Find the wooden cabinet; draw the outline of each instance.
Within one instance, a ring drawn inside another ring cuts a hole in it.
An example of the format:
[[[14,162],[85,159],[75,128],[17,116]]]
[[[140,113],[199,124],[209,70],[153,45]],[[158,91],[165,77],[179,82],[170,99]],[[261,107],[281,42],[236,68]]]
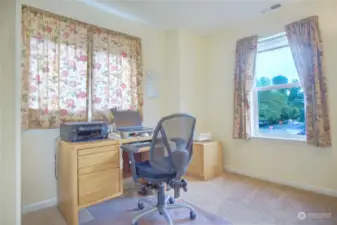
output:
[[[115,197],[116,193],[120,193],[120,182],[119,184],[120,176],[120,172],[118,168],[109,169],[102,171],[92,173],[83,175],[79,175],[78,182],[79,188],[78,186],[79,194],[78,192],[79,200],[79,205],[89,204],[92,202],[97,203],[101,199],[105,199],[111,197],[109,196]]]
[[[223,158],[222,149],[221,145],[219,141],[210,141],[206,142],[193,142],[193,154],[191,162],[187,170],[187,175],[193,176],[198,178],[202,180],[208,180],[216,177],[221,175],[223,171],[223,162],[222,164]]]
[[[83,208],[114,198],[123,194],[122,169],[120,146],[119,141],[109,140],[101,140],[99,141],[72,143],[61,141],[58,146],[57,159],[57,174],[58,208],[65,219],[68,225],[78,225],[78,212],[80,208]]]
[[[81,156],[78,157],[78,167],[79,169],[83,168],[100,166],[106,164],[110,165],[116,168],[120,166],[119,163],[120,159],[119,158],[119,150],[115,150],[115,151],[102,152],[98,153],[94,153],[89,155]]]

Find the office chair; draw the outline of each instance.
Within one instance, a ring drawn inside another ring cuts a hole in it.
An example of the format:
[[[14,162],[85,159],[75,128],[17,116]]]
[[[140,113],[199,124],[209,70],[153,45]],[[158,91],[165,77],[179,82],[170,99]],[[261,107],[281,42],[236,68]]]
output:
[[[193,136],[196,120],[195,118],[189,115],[180,113],[170,115],[163,118],[159,121],[154,131],[154,134],[150,146],[150,160],[148,161],[137,163],[135,162],[134,153],[138,152],[139,146],[144,147],[141,145],[124,145],[120,148],[129,153],[129,158],[131,161],[132,176],[136,183],[141,179],[152,184],[152,188],[157,192],[157,204],[153,205],[148,199],[141,199],[138,203],[138,208],[143,210],[145,202],[153,206],[153,207],[135,217],[132,221],[132,225],[138,225],[139,220],[146,215],[155,212],[159,212],[159,214],[164,216],[169,225],[173,225],[172,219],[168,213],[168,209],[186,208],[190,210],[190,219],[194,220],[196,216],[195,210],[190,206],[186,204],[175,204],[173,200],[180,197],[180,188],[187,192],[187,182],[181,178],[185,173],[193,153]],[[165,195],[165,187],[174,189],[174,198]]]

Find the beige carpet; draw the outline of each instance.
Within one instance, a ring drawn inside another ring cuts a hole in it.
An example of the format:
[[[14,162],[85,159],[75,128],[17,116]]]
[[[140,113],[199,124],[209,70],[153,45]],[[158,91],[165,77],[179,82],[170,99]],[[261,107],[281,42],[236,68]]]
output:
[[[83,221],[80,217],[81,225],[126,225],[131,224],[132,218],[142,211],[137,208],[138,196],[132,196],[128,195],[123,197],[117,198],[88,208],[87,211],[92,215],[93,219],[89,221]],[[197,218],[192,221],[189,217],[189,209],[182,209],[168,210],[173,219],[176,225],[230,225],[227,221],[220,217],[201,209],[201,208],[192,205],[195,209],[197,213]],[[143,218],[139,221],[139,225],[165,225],[167,224],[163,216],[160,216],[159,213],[152,213]],[[144,211],[150,207],[146,205],[145,206]],[[185,201],[179,201],[182,203]]]
[[[226,174],[211,181],[199,181],[189,177],[189,187],[188,192],[182,194],[183,198],[205,210],[222,217],[229,221],[234,225],[337,225],[337,199],[332,197],[317,194],[292,188],[232,174]],[[23,221],[22,225],[65,225],[64,222],[55,207],[23,215]],[[299,212],[304,212],[307,217],[304,219],[298,219]],[[131,185],[132,181],[127,181],[126,186]],[[45,224],[45,220],[50,222]]]
[[[200,181],[190,178],[189,179],[190,186],[188,192],[184,193],[184,199],[192,202],[197,205],[199,205],[211,212],[223,216],[235,225],[337,225],[337,198],[322,195],[272,183],[233,174],[224,174],[223,176],[210,181]],[[306,213],[307,217],[302,220],[297,217],[300,212]]]
[[[146,204],[144,210],[139,210],[137,206],[138,200],[143,196],[138,196],[136,192],[132,191],[128,191],[125,196],[124,196],[92,206],[86,209],[82,209],[79,214],[79,221],[80,225],[131,225],[131,222],[134,217],[143,211],[150,208],[150,206]],[[168,210],[175,225],[230,225],[230,223],[223,218],[214,214],[207,212],[199,207],[189,203],[196,211],[197,217],[195,220],[191,220],[189,216],[189,209],[176,209]],[[54,207],[25,215],[24,218],[23,224],[36,225],[66,225],[66,223],[60,215],[56,208]],[[164,217],[157,212],[148,215],[144,217],[139,221],[139,225],[166,225],[167,223]],[[187,203],[185,200],[179,199],[176,203]]]

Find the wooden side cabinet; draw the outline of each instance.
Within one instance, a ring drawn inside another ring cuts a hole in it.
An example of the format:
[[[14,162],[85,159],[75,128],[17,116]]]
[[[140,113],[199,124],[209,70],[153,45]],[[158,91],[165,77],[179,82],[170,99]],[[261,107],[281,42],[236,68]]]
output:
[[[60,141],[57,154],[57,181],[58,203],[58,208],[68,225],[78,225],[78,213],[80,209],[114,198],[123,194],[122,168],[120,146],[120,142],[113,140],[100,140],[98,141],[73,143]]]
[[[223,172],[223,156],[221,144],[219,141],[209,141],[205,142],[193,142],[193,154],[191,162],[187,170],[187,175],[193,176],[202,180],[209,180],[221,175]]]

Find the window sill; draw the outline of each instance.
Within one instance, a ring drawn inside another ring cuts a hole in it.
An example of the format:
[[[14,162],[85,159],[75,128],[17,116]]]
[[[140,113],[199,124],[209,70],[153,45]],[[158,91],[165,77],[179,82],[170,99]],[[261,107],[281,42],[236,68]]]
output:
[[[251,139],[259,140],[276,141],[284,143],[291,143],[302,144],[306,144],[306,140],[304,139],[288,138],[276,137],[260,136],[251,136]]]

